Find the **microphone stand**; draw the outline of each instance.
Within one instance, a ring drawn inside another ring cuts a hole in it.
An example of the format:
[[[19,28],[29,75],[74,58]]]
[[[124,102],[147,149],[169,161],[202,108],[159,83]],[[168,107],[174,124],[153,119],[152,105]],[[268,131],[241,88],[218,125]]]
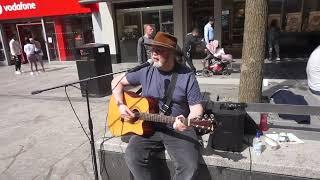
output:
[[[96,180],[100,179],[98,177],[97,162],[96,157],[93,130],[93,126],[90,109],[89,98],[88,91],[88,87],[87,85],[85,89],[86,97],[87,108],[88,118],[88,126],[90,133],[90,138],[91,138],[90,142],[92,155],[95,180]],[[31,92],[32,95],[38,94],[46,91],[53,90],[58,88],[67,87],[72,85],[77,84],[84,82],[86,82],[88,83],[89,81],[104,77],[122,73],[125,72],[130,72],[130,69],[126,70],[125,70],[113,73],[106,74],[98,76],[92,77],[69,83],[45,89],[34,91]]]

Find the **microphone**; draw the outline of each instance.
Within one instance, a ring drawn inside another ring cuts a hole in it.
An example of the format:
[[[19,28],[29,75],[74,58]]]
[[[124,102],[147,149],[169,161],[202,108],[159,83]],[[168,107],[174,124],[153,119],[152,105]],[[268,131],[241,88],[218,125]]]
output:
[[[143,68],[151,65],[152,63],[153,65],[153,60],[152,59],[148,59],[147,62],[145,62],[129,70],[128,73],[137,71]]]

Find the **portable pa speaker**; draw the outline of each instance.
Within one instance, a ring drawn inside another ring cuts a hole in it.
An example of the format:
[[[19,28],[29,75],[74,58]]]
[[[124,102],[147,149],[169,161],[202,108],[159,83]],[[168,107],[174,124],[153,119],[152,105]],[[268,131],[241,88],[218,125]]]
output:
[[[209,145],[214,149],[228,151],[238,152],[242,151],[243,147],[244,127],[244,122],[246,113],[242,107],[237,103],[225,103],[220,105],[219,111],[215,113],[215,118],[217,122],[217,127],[215,131],[209,138]]]

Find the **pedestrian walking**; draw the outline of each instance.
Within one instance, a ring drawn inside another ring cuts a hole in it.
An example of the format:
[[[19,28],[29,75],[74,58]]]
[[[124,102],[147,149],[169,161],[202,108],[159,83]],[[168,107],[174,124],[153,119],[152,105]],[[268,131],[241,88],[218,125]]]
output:
[[[210,42],[214,40],[214,19],[213,17],[209,17],[208,22],[204,27],[204,37],[206,44],[206,45],[210,43]]]
[[[21,69],[22,57],[22,48],[20,44],[17,40],[17,36],[15,35],[13,35],[9,43],[10,51],[11,54],[13,59],[15,62],[15,74],[20,74],[22,73]]]
[[[147,46],[144,46],[144,43],[150,43],[152,41],[154,29],[152,25],[148,24],[145,24],[144,27],[144,36],[140,37],[138,41],[137,48],[137,52],[138,62],[141,64],[145,62],[147,62],[148,59],[151,59],[151,48]]]
[[[38,73],[37,70],[38,72],[37,63],[37,58],[35,54],[35,48],[36,48],[34,44],[31,43],[29,39],[26,39],[26,44],[24,46],[24,52],[26,53],[28,61],[30,62],[30,66],[31,70],[30,75],[35,75],[33,74]],[[36,70],[36,72],[34,72],[33,65],[35,66]]]
[[[185,42],[182,51],[185,58],[186,63],[188,64],[191,70],[195,73],[196,73],[196,69],[193,64],[193,59],[192,59],[195,46],[202,43],[201,39],[197,38],[199,37],[199,29],[197,28],[193,28],[192,32],[188,33],[185,38]]]
[[[279,45],[280,29],[278,25],[278,21],[274,19],[274,20],[271,21],[269,30],[268,31],[268,37],[269,55],[269,59],[271,62],[273,55],[273,49],[275,50],[276,56],[276,60],[279,61],[280,59],[280,49]]]

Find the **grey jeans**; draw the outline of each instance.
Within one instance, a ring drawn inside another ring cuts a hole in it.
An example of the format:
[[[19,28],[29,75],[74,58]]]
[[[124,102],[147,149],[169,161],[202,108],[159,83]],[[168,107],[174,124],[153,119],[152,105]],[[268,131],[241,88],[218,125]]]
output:
[[[193,129],[180,132],[175,131],[168,128],[164,128],[164,129],[156,131],[153,135],[149,137],[137,136],[132,136],[127,147],[125,154],[125,158],[127,165],[134,177],[134,180],[150,180],[161,179],[165,180],[164,174],[155,174],[152,170],[154,167],[154,161],[152,161],[152,157],[156,154],[166,149],[174,163],[175,167],[175,180],[191,180],[195,179],[197,173],[199,161],[199,151],[200,145],[196,134]]]
[[[277,41],[270,41],[268,42],[269,50],[269,58],[272,59],[273,53],[273,48],[275,51],[277,59],[278,58],[280,58],[280,51],[279,42]]]

